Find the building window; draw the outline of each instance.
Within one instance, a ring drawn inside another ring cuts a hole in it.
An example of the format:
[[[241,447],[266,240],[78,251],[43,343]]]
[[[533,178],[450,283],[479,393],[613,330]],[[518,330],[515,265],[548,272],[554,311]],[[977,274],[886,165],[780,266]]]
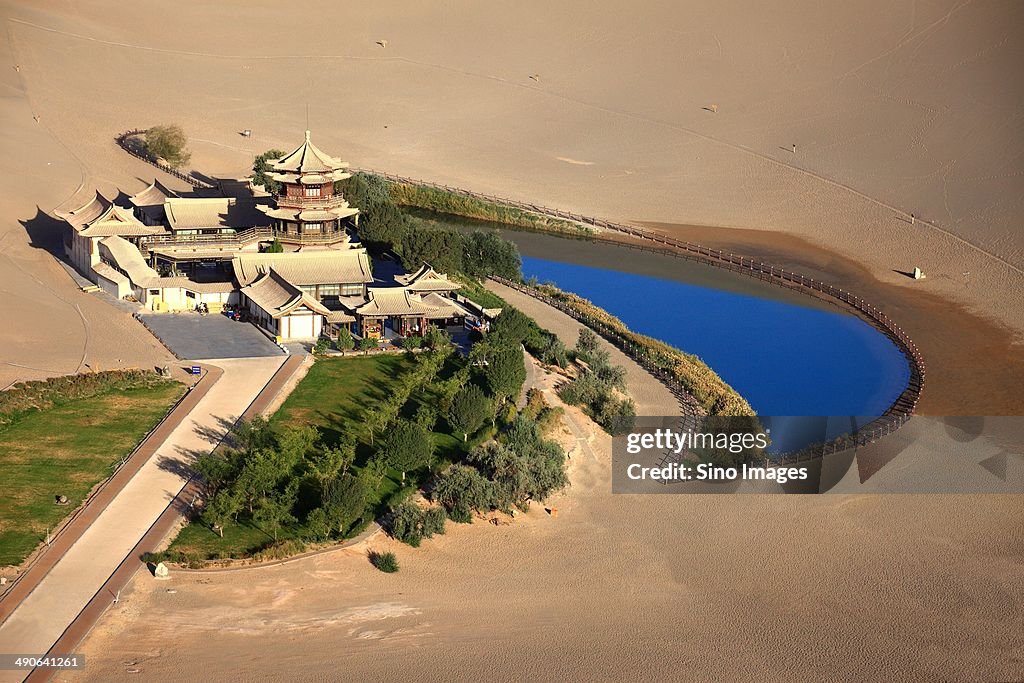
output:
[[[195,299],[197,295],[193,292],[189,291],[185,291],[186,298]]]
[[[320,197],[321,193],[321,189],[320,186],[308,186],[304,188],[304,197]]]
[[[320,233],[322,230],[322,223],[307,223],[303,225],[303,232],[308,233]]]
[[[326,285],[321,285],[319,290],[319,294],[321,297],[330,296],[338,296],[340,292],[340,285],[334,284],[330,284]]]

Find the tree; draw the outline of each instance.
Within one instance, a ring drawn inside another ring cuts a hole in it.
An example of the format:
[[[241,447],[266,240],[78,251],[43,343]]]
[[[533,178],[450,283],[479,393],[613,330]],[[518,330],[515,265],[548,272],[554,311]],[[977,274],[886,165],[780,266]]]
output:
[[[233,481],[237,474],[237,461],[216,453],[207,453],[199,456],[193,468],[205,482],[207,491],[211,496],[216,494],[225,485]]]
[[[634,424],[636,415],[634,402],[628,398],[620,399],[609,395],[595,404],[592,409],[594,420],[613,436],[623,434],[631,430]]]
[[[316,479],[322,482],[327,481],[347,472],[355,460],[355,442],[348,437],[334,447],[313,448],[308,452],[305,459],[307,466]]]
[[[358,348],[364,352],[364,355],[368,354],[368,351],[377,347],[377,342],[376,340],[366,336],[359,339]]]
[[[282,244],[277,237],[265,248],[265,253],[284,253],[284,248]]]
[[[544,340],[542,344],[538,350],[534,351],[541,363],[548,365],[556,365],[561,368],[568,367],[568,352],[564,344],[559,337],[553,334],[547,334],[543,336]]]
[[[222,490],[212,497],[207,503],[202,512],[202,520],[223,538],[223,529],[225,524],[236,516],[239,510],[239,503],[237,499],[230,491]]]
[[[386,463],[379,459],[371,459],[362,470],[360,474],[371,484],[366,484],[368,488],[378,489],[387,473],[387,467]]]
[[[419,424],[405,420],[398,420],[383,440],[377,456],[381,458],[391,467],[401,472],[403,483],[406,476],[406,472],[423,466],[427,464],[433,452],[433,446],[430,434]]]
[[[260,499],[258,506],[253,514],[254,521],[270,529],[275,542],[278,540],[280,529],[285,525],[296,521],[291,511],[294,500],[294,494],[290,488],[287,492],[277,495],[266,496]]]
[[[266,419],[258,415],[251,420],[239,420],[231,430],[233,443],[243,452],[250,452],[271,447],[274,443],[275,436]]]
[[[323,508],[326,520],[332,532],[342,534],[346,531],[364,514],[368,500],[368,493],[364,481],[350,474],[343,474],[338,477],[326,483],[323,493]]]
[[[503,405],[508,399],[519,394],[526,379],[526,371],[523,354],[519,346],[502,348],[489,356],[487,365],[481,366],[480,371],[491,393],[497,398],[499,405]]]
[[[477,385],[470,383],[463,387],[454,397],[449,411],[448,420],[453,429],[464,434],[464,441],[468,441],[468,434],[477,430],[481,427],[491,414],[491,402]]]
[[[392,537],[413,547],[418,547],[423,537],[423,513],[417,506],[409,502],[405,502],[393,511],[389,525],[389,530]]]
[[[271,149],[255,157],[253,167],[254,174],[252,180],[253,184],[263,186],[268,193],[275,195],[279,193],[281,186],[279,182],[272,179],[268,175],[272,170],[272,162],[277,160],[284,156],[285,152],[275,149]]]
[[[339,329],[336,345],[339,351],[344,352],[353,348],[354,342],[351,332],[347,327]]]
[[[466,465],[454,465],[439,476],[431,495],[432,499],[451,511],[485,510],[490,508],[493,500],[493,491],[491,483],[474,467]],[[452,514],[451,519],[466,518],[461,514]]]
[[[521,271],[521,257],[515,244],[502,238],[496,231],[487,231],[477,230],[464,236],[463,272],[474,277],[485,277],[491,275],[496,275],[508,278],[518,278]]]
[[[423,342],[425,346],[433,350],[437,350],[451,345],[451,339],[446,330],[441,329],[435,325],[430,325],[424,334],[423,338]]]
[[[176,124],[171,125],[155,126],[145,131],[145,144],[148,152],[158,158],[163,160],[174,169],[188,163],[190,159],[190,153],[187,149],[187,138],[182,128]]]
[[[399,563],[394,553],[390,552],[381,553],[371,552],[368,557],[372,565],[384,573],[396,573],[399,569]]]
[[[403,233],[401,243],[401,255],[403,264],[410,272],[424,263],[429,263],[442,272],[462,272],[463,238],[462,234],[452,229],[431,227],[414,222]]]
[[[625,392],[626,386],[625,380],[626,378],[626,370],[623,366],[611,365],[604,365],[596,369],[596,374],[599,380],[609,386]]]
[[[523,343],[530,336],[534,323],[530,318],[516,308],[506,306],[493,322],[488,336],[496,341],[506,345],[517,346]]]
[[[588,360],[593,352],[600,347],[598,336],[588,328],[584,327],[580,329],[578,339],[575,348],[576,354],[585,360]]]

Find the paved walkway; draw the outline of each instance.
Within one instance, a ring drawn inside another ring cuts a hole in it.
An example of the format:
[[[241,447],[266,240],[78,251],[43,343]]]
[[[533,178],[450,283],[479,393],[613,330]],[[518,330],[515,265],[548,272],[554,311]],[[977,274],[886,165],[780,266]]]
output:
[[[65,520],[54,530],[51,543],[39,549],[17,578],[16,582],[0,598],[0,625],[5,621],[75,543],[147,462],[180,424],[184,421],[224,373],[219,367],[206,366],[199,382],[186,393],[170,412],[129,456],[126,462],[108,479],[104,482]]]
[[[611,363],[625,368],[627,391],[636,405],[637,414],[643,416],[679,416],[681,412],[678,401],[668,388],[637,363],[604,339],[598,337],[601,347],[609,351]],[[494,281],[488,280],[485,287],[535,320],[541,326],[556,334],[570,348],[575,346],[580,330],[584,328],[582,324],[566,314],[532,297]]]
[[[251,405],[286,359],[281,355],[276,357],[220,360],[215,363],[225,373],[199,402],[191,414],[168,437],[89,527],[0,627],[0,653],[41,654],[47,652],[99,592],[118,568],[132,552],[184,486],[188,478],[188,463],[196,454],[209,451],[217,444],[230,426]],[[0,671],[0,682],[24,680],[27,671]]]

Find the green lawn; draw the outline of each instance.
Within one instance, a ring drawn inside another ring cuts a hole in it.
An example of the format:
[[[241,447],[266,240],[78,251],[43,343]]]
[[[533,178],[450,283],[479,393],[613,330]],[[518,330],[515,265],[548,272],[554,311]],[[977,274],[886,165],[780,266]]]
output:
[[[150,386],[102,391],[91,397],[62,401],[42,410],[28,410],[14,415],[10,424],[0,425],[0,469],[4,492],[0,499],[0,566],[20,564],[44,539],[48,528],[52,528],[80,504],[95,485],[111,474],[113,466],[132,450],[185,390],[179,382],[161,381]],[[70,504],[62,507],[54,503],[57,495],[67,495]]]
[[[388,394],[390,388],[403,373],[411,369],[415,363],[404,354],[372,354],[318,359],[269,422],[276,429],[306,425],[317,426],[328,446],[337,442],[348,433],[357,441],[357,457],[352,471],[358,474],[374,451],[364,424],[364,415]],[[225,525],[223,538],[201,523],[192,523],[184,528],[168,549],[166,556],[177,562],[187,556],[212,559],[250,556],[274,541],[272,535],[250,522]],[[403,488],[400,472],[390,471],[371,496],[370,503],[375,515],[379,515],[412,493],[427,472],[409,472]],[[433,437],[439,462],[449,462],[465,453],[465,444],[445,432],[434,432]],[[414,393],[402,414],[409,418],[421,402],[434,400],[429,391]],[[305,529],[295,525],[281,529],[278,537],[283,541],[302,537]],[[440,378],[450,377],[462,363],[461,359],[449,361],[440,374]],[[447,426],[441,418],[436,429],[443,429]],[[352,529],[351,536],[362,529]]]
[[[367,409],[387,396],[388,388],[401,374],[414,365],[404,354],[388,354],[378,353],[373,355],[318,359],[306,375],[270,420],[274,427],[313,425],[320,429],[326,443],[336,444],[343,434],[351,432],[362,441],[366,431],[362,424],[362,416]]]

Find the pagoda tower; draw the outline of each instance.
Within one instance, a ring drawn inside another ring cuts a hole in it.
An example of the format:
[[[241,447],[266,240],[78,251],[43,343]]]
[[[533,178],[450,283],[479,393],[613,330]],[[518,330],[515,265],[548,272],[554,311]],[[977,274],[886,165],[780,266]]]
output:
[[[273,163],[269,177],[281,184],[273,206],[258,207],[272,220],[275,235],[281,242],[331,244],[348,240],[346,228],[350,220],[353,225],[357,223],[359,210],[350,206],[341,194],[335,192],[334,182],[352,177],[346,170],[349,164],[326,154],[311,143],[310,133],[307,129],[304,143],[296,149]]]

